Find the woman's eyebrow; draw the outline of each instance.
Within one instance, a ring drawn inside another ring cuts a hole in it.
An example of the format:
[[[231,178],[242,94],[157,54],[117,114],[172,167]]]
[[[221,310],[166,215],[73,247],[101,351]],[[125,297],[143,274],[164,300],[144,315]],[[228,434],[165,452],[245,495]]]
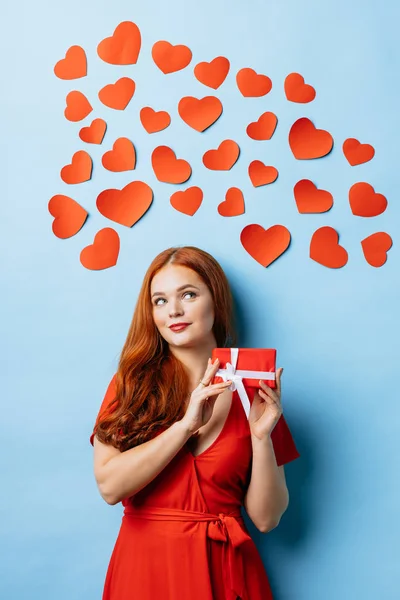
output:
[[[200,291],[200,288],[192,284],[186,284],[184,285],[179,287],[176,291],[178,291],[178,292],[189,287],[194,288]],[[165,293],[163,292],[154,292],[152,295],[152,297],[159,295],[165,295]]]

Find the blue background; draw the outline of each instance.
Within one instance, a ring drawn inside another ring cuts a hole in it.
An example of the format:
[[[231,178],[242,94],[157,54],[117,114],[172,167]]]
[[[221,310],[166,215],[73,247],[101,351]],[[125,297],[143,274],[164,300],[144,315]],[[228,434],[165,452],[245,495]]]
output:
[[[3,122],[1,138],[2,192],[0,227],[2,288],[1,301],[2,474],[1,519],[2,551],[0,597],[10,599],[100,600],[106,570],[121,519],[121,504],[111,507],[102,500],[96,488],[89,435],[127,332],[143,275],[155,254],[172,245],[194,244],[213,254],[224,268],[231,283],[240,316],[241,346],[277,347],[279,367],[283,366],[282,399],[285,413],[302,456],[286,468],[291,503],[278,528],[264,536],[246,519],[266,566],[276,600],[370,600],[399,598],[399,407],[398,398],[399,214],[397,153],[399,129],[398,104],[399,89],[398,8],[395,2],[326,0],[228,2],[223,0],[130,2],[71,1],[63,4],[43,0],[30,3],[25,0],[7,7],[1,41],[3,93],[1,97]],[[191,129],[177,115],[177,103],[183,95],[205,96],[215,93],[193,78],[194,65],[224,54],[232,61],[229,77],[216,93],[225,106],[222,118],[202,135]],[[205,201],[193,218],[173,210],[169,203],[170,194],[179,187],[157,182],[150,165],[151,149],[164,142],[192,164],[193,174],[187,185],[202,186]],[[95,210],[98,192],[143,178],[154,190],[154,202],[144,217],[131,230],[108,220]],[[293,236],[289,250],[265,270],[240,246],[240,231],[249,223],[286,225]],[[117,67],[101,62],[96,53],[97,44],[123,20],[136,21],[142,32],[142,50],[136,66]],[[330,156],[314,161],[295,161],[286,140],[291,124],[303,115],[332,133],[336,143]],[[78,235],[64,241],[53,236],[47,204],[54,194],[71,195],[91,213]],[[99,229],[113,226],[122,238],[117,267],[91,272],[80,265],[79,254]],[[336,228],[350,259],[342,269],[325,268],[309,258],[309,244],[313,231],[326,224]],[[377,218],[354,217],[350,210],[347,191],[356,181],[367,181],[388,198],[388,209]],[[293,197],[293,185],[305,177],[334,194],[334,207],[326,214],[299,215]],[[189,45],[194,55],[187,69],[165,77],[151,60],[151,45],[162,39]],[[102,168],[100,158],[118,136],[130,136],[137,149],[137,171],[114,174]],[[228,137],[237,140],[242,151],[238,162],[230,172],[210,172],[202,166],[201,155]],[[125,75],[135,79],[138,88],[125,112],[104,108],[96,96],[99,89]],[[88,77],[65,82],[55,77],[52,69],[72,44],[83,45],[88,57]],[[59,177],[60,170],[78,149],[87,149],[95,162],[91,181],[77,186],[66,186]],[[272,78],[273,90],[264,98],[244,99],[236,88],[235,73],[247,66]],[[363,257],[360,241],[376,231],[388,231],[394,242],[383,268],[370,267]],[[314,102],[304,105],[287,102],[283,92],[284,78],[297,71],[318,91]],[[64,119],[65,95],[74,88],[86,93],[95,109],[83,122],[72,123]],[[245,127],[267,109],[278,114],[278,127],[270,142],[256,142],[247,138]],[[147,135],[139,121],[139,108],[148,105],[171,112],[173,125],[159,134]],[[340,147],[348,136],[375,145],[376,157],[364,165],[349,167]],[[255,190],[247,177],[247,165],[255,158],[276,166],[281,174],[274,184]],[[241,187],[247,204],[244,216],[221,218],[216,209],[229,186]],[[107,120],[108,130],[101,146],[86,145],[78,139],[79,129],[98,116]]]

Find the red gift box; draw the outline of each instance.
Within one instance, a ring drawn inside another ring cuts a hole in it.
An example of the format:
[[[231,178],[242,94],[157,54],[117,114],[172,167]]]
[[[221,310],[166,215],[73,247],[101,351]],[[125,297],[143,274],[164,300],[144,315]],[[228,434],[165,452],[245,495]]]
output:
[[[218,358],[220,362],[218,371],[213,379],[213,383],[217,383],[225,380],[232,380],[232,385],[229,389],[233,390],[237,389],[248,418],[250,408],[250,403],[248,391],[252,390],[251,399],[256,389],[260,389],[259,379],[265,381],[268,386],[272,388],[276,388],[276,349],[270,348],[214,348],[212,351],[212,361]]]

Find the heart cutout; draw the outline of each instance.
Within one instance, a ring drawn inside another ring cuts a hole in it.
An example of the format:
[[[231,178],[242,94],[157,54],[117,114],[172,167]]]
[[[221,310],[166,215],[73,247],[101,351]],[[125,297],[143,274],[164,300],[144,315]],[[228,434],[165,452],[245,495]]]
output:
[[[112,36],[106,38],[99,43],[97,47],[97,54],[103,61],[113,65],[125,65],[136,64],[137,62],[141,46],[141,34],[139,28],[135,23],[128,21],[123,21],[116,27]]]
[[[275,114],[271,112],[266,112],[261,115],[257,121],[249,124],[246,130],[248,136],[252,139],[261,141],[264,140],[270,140],[276,128],[277,122],[277,118]]]
[[[210,62],[202,62],[197,64],[194,69],[194,74],[197,80],[205,85],[214,89],[218,89],[225,80],[229,72],[230,66],[229,60],[224,57],[220,56],[215,58]]]
[[[236,76],[236,80],[239,90],[244,97],[258,97],[266,95],[272,88],[272,81],[268,76],[255,73],[257,72],[250,68],[244,68],[239,70]]]
[[[162,111],[157,112],[150,107],[143,107],[140,112],[140,119],[142,124],[144,128],[149,134],[161,131],[168,127],[171,122],[171,118],[168,112]]]
[[[178,112],[183,121],[188,125],[199,132],[203,132],[209,127],[221,116],[223,108],[221,102],[217,97],[209,96],[199,99],[189,96],[181,99],[178,105]]]
[[[52,229],[55,236],[59,238],[64,239],[71,237],[77,233],[83,226],[88,216],[88,212],[78,203],[70,197],[63,195],[55,195],[49,200],[48,209],[51,215],[55,217],[52,225]]]
[[[180,212],[192,216],[196,213],[202,203],[203,197],[203,193],[201,189],[197,186],[193,186],[184,191],[178,191],[171,195],[170,200],[171,206]]]
[[[345,156],[351,166],[362,164],[369,161],[374,157],[375,151],[374,147],[369,144],[361,144],[357,139],[353,138],[349,138],[344,141],[342,149]]]
[[[62,180],[68,184],[78,184],[87,181],[91,178],[92,168],[92,160],[89,154],[85,151],[78,151],[73,155],[71,163],[62,168],[60,174]]]
[[[84,119],[93,109],[91,105],[84,94],[78,91],[73,90],[66,97],[66,107],[64,111],[64,114],[67,120],[74,122],[76,122]]]
[[[86,268],[92,270],[102,270],[113,266],[117,263],[120,247],[120,240],[117,232],[111,228],[104,228],[95,235],[93,244],[86,247],[80,252],[80,263]]]
[[[162,182],[177,184],[178,183],[183,183],[189,179],[191,175],[191,167],[189,163],[182,159],[177,159],[173,150],[166,146],[159,146],[153,150],[151,159],[153,170],[158,180]]]
[[[173,45],[166,41],[157,41],[152,48],[152,57],[156,65],[164,74],[168,74],[174,72],[184,69],[192,61],[192,52],[186,45]]]
[[[245,212],[245,206],[244,199],[242,191],[239,188],[233,187],[228,189],[226,193],[225,200],[218,205],[218,212],[221,216],[228,217],[239,216]]]
[[[102,157],[102,164],[106,169],[114,172],[118,172],[135,169],[136,161],[136,157],[135,148],[132,142],[127,138],[121,137],[114,142],[112,150],[105,153]]]
[[[238,159],[240,152],[238,144],[232,140],[225,140],[219,145],[218,149],[213,149],[206,152],[203,156],[203,163],[209,170],[230,170]]]
[[[101,144],[103,140],[106,131],[107,125],[105,121],[100,118],[96,118],[98,119],[93,120],[90,126],[82,128],[79,132],[79,136],[81,140],[87,143],[97,144]]]
[[[349,201],[351,210],[354,216],[369,217],[374,217],[383,213],[386,209],[388,203],[386,198],[383,194],[375,193],[373,186],[365,182],[357,182],[349,189]]]
[[[285,79],[284,86],[284,90],[287,100],[298,103],[306,103],[310,102],[314,99],[316,95],[316,91],[314,87],[308,84],[305,84],[303,76],[298,73],[290,73]]]
[[[252,183],[254,187],[258,187],[264,185],[272,183],[277,179],[278,175],[278,171],[275,167],[271,166],[267,166],[259,160],[255,160],[250,163],[248,170],[249,176]]]
[[[340,268],[347,264],[348,258],[347,250],[338,244],[339,235],[335,229],[328,226],[324,226],[315,231],[312,237],[310,245],[310,258],[322,265],[331,268]]]
[[[57,77],[64,80],[69,80],[81,78],[87,75],[87,60],[85,51],[82,47],[75,45],[69,48],[66,53],[64,58],[57,62],[54,68],[54,72]]]
[[[303,179],[296,183],[294,187],[294,196],[299,213],[303,214],[316,213],[324,213],[331,209],[333,205],[333,198],[332,194],[325,190],[319,189],[317,187],[313,182],[307,179]]]
[[[101,192],[98,196],[96,201],[96,205],[100,213],[107,218],[127,227],[131,227],[146,213],[153,201],[153,191],[147,184],[141,181],[134,181],[125,186],[122,190],[114,189],[108,189]]]
[[[309,119],[304,117],[297,120],[292,126],[289,133],[289,144],[293,154],[296,159],[311,159],[323,157],[331,151],[333,146],[333,139],[331,135],[328,131],[317,129]]]
[[[391,236],[385,232],[376,232],[361,241],[362,249],[366,260],[371,266],[380,267],[387,261],[387,253],[393,244]]]
[[[255,224],[245,226],[240,235],[240,240],[245,250],[258,262],[264,267],[268,266],[286,251],[290,243],[291,238],[289,230],[284,225],[275,225],[265,230],[261,225]]]
[[[126,76],[118,80],[113,84],[108,84],[99,91],[98,96],[100,100],[105,106],[118,110],[124,110],[133,96],[136,86],[134,81]]]

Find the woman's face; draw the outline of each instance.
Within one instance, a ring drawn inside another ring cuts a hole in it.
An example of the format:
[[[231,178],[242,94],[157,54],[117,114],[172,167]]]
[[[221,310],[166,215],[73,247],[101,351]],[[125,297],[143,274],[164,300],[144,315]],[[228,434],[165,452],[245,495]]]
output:
[[[153,277],[150,293],[154,321],[159,332],[169,345],[188,347],[210,342],[210,336],[213,336],[212,329],[214,321],[214,310],[212,297],[209,289],[196,272],[186,267],[171,264],[164,267]],[[171,329],[170,326],[177,323],[188,323],[189,325],[180,331]]]

